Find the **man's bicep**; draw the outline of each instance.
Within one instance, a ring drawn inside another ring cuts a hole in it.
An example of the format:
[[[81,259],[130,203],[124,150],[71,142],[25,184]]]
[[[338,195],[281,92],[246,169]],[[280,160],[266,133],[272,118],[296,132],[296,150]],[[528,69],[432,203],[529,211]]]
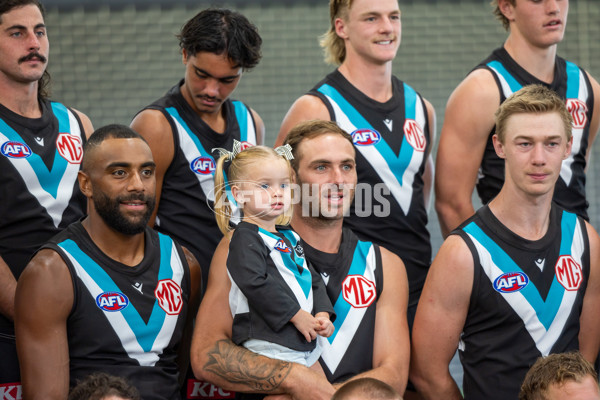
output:
[[[17,339],[17,347],[21,368],[24,397],[35,399],[53,399],[66,398],[69,382],[69,358],[66,322],[73,305],[73,289],[71,276],[63,260],[53,250],[41,250],[25,269],[18,282],[15,299],[15,328]]]
[[[300,123],[300,122],[312,120],[331,120],[327,107],[320,98],[312,95],[304,95],[296,100],[285,116],[283,121],[277,138],[275,142],[275,146],[282,145],[290,130]]]

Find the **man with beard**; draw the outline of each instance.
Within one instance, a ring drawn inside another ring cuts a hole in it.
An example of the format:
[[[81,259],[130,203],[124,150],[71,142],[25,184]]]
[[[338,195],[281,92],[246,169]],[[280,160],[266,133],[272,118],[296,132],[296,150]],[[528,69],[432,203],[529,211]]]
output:
[[[294,158],[291,162],[302,196],[302,204],[295,204],[291,225],[301,238],[306,259],[314,266],[326,283],[326,290],[336,312],[335,333],[321,343],[323,351],[319,361],[327,378],[298,364],[263,357],[231,342],[232,315],[229,309],[228,296],[231,285],[226,269],[228,243],[225,238],[219,245],[212,262],[209,283],[197,316],[192,347],[192,366],[197,377],[226,389],[256,394],[238,394],[238,398],[261,399],[267,394],[289,394],[296,400],[330,399],[334,392],[334,384],[363,377],[369,377],[384,381],[400,393],[404,392],[408,378],[409,338],[406,311],[408,299],[408,285],[404,264],[395,254],[370,242],[359,240],[350,229],[343,227],[343,217],[352,201],[357,180],[354,148],[351,137],[332,121],[309,121],[292,128],[285,142],[291,145]]]
[[[18,355],[21,362],[23,397],[30,399],[66,399],[70,386],[94,372],[102,372],[127,378],[137,388],[144,399],[179,399],[179,375],[187,366],[189,331],[193,311],[197,305],[201,275],[199,266],[193,255],[165,235],[153,231],[146,226],[155,206],[155,166],[150,148],[143,138],[126,126],[110,125],[97,130],[86,143],[82,165],[78,178],[80,189],[88,200],[89,216],[71,225],[42,247],[27,266],[17,286],[15,304],[15,321]]]
[[[82,145],[93,129],[87,116],[60,103],[48,99],[49,76],[46,70],[49,57],[49,44],[42,5],[36,0],[2,0],[0,4],[0,262],[0,393],[15,397],[20,391],[20,379],[13,325],[15,288],[20,275],[35,251],[45,242],[84,215],[86,202],[77,185],[77,179],[82,153]]]

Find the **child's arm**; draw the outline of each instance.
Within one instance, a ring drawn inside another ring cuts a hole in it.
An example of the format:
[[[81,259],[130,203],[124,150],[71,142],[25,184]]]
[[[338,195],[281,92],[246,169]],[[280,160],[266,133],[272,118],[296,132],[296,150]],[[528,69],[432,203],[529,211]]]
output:
[[[309,343],[316,338],[317,334],[317,330],[320,326],[319,321],[309,313],[301,309],[291,318],[290,322],[292,322],[296,328],[305,338]]]
[[[329,317],[329,313],[325,312],[320,312],[315,315],[315,317],[319,323],[319,327],[316,330],[317,334],[324,337],[330,337],[333,333],[335,329],[333,324]]]

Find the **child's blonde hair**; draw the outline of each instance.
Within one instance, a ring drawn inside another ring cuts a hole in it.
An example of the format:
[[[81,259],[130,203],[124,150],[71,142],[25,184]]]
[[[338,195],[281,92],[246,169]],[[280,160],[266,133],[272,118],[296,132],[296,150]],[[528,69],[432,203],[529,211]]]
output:
[[[292,179],[292,171],[289,160],[284,156],[281,155],[272,148],[265,146],[252,146],[234,155],[232,159],[230,155],[222,155],[218,160],[215,172],[215,194],[214,211],[216,215],[216,221],[222,233],[226,236],[231,232],[230,222],[232,215],[232,209],[227,194],[227,189],[242,180],[247,180],[247,170],[250,165],[257,162],[275,158],[284,160],[286,165],[291,183]],[[292,213],[292,204],[286,211],[276,219],[276,225],[288,225],[291,219]],[[231,160],[226,174],[224,170],[226,161]]]

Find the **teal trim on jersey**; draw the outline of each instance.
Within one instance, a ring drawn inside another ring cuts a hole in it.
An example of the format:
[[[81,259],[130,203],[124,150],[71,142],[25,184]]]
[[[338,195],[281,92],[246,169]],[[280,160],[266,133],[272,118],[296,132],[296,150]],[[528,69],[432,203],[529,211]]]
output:
[[[559,255],[570,255],[572,246],[575,229],[577,222],[577,216],[574,214],[569,212],[563,211],[561,223],[561,244],[560,251]]]
[[[290,247],[290,253],[286,253],[280,252],[285,267],[293,273],[306,298],[309,296],[312,286],[312,276],[308,268],[304,268],[304,258],[296,255],[293,247]],[[259,227],[259,232],[277,241],[281,240],[280,237],[264,229]],[[284,234],[287,239],[289,237]],[[286,242],[286,246],[288,246]]]
[[[572,62],[566,61],[567,88],[566,93],[566,99],[579,99],[580,79],[580,71],[579,67]]]
[[[200,141],[196,135],[192,133],[192,131],[187,124],[179,114],[175,107],[169,107],[165,109],[173,118],[179,122],[186,132],[188,136],[192,139],[201,156],[207,156],[212,157],[211,153],[207,152],[202,145]],[[213,171],[210,175],[214,175]]]
[[[505,79],[513,93],[521,89],[522,85],[511,75],[499,61],[492,61],[487,64],[487,66],[494,69]]]
[[[67,160],[62,157],[56,148],[52,168],[49,170],[40,156],[32,151],[30,156],[25,159],[30,165],[35,173],[42,188],[55,199],[57,198],[58,188],[67,168],[68,164]],[[26,143],[20,135],[0,118],[0,131],[11,141],[19,142],[24,144]],[[70,133],[67,116],[67,129],[61,132]],[[61,120],[59,118],[59,129]]]
[[[164,323],[166,314],[159,305],[156,299],[151,315],[147,324],[145,323],[134,305],[130,302],[128,306],[118,312],[122,314],[128,325],[135,335],[138,342],[142,349],[146,352],[151,351],[154,343],[158,336]],[[85,253],[83,252],[73,240],[68,239],[58,244],[62,249],[72,255],[80,264],[103,292],[115,292],[122,293],[120,289],[103,269]],[[161,253],[161,273],[164,267],[164,261]],[[170,268],[170,259],[167,262]]]
[[[158,280],[171,279],[173,278],[173,270],[171,266],[171,261],[173,246],[173,240],[168,236],[158,232],[160,248],[160,264],[158,276]],[[155,303],[155,308],[159,304]]]
[[[54,114],[57,119],[59,124],[58,129],[59,133],[65,133],[70,132],[70,124],[68,110],[63,104],[55,102],[50,102]]]
[[[530,279],[529,282],[520,292],[533,309],[542,325],[548,330],[556,315],[562,301],[565,290],[563,286],[559,283],[555,275],[545,301],[542,298],[536,286]],[[490,254],[494,265],[504,273],[515,272],[519,272],[524,274],[524,272],[510,257],[505,251],[488,236],[486,235],[476,223],[472,222],[463,228],[465,232],[473,236]],[[561,243],[565,238],[564,234]]]
[[[404,88],[404,92],[405,102],[404,100],[405,108],[405,119],[416,119],[416,112],[417,94],[415,90],[411,87],[405,83],[403,83]]]
[[[231,101],[234,107],[236,118],[237,119],[240,131],[240,141],[248,141],[248,114],[249,110],[242,102],[238,101]]]
[[[372,246],[371,242],[358,241],[352,258],[352,262],[347,275],[357,275],[364,276],[367,266],[367,257]],[[330,342],[328,343],[333,343],[343,324],[352,306],[343,298],[343,287],[334,306],[334,311],[336,315],[336,318],[334,322],[334,333],[326,339]]]
[[[399,183],[403,186],[403,176],[411,160],[414,150],[412,146],[407,141],[406,136],[403,137],[400,152],[397,156],[381,135],[381,140],[377,143],[374,146],[387,163],[390,170],[394,175]],[[376,131],[366,119],[332,86],[325,84],[320,87],[318,91],[331,98],[338,105],[354,126],[358,129],[368,129]],[[415,108],[414,99],[412,105],[406,105],[407,100],[405,91],[405,112],[410,111],[412,106],[412,117],[414,120]]]

